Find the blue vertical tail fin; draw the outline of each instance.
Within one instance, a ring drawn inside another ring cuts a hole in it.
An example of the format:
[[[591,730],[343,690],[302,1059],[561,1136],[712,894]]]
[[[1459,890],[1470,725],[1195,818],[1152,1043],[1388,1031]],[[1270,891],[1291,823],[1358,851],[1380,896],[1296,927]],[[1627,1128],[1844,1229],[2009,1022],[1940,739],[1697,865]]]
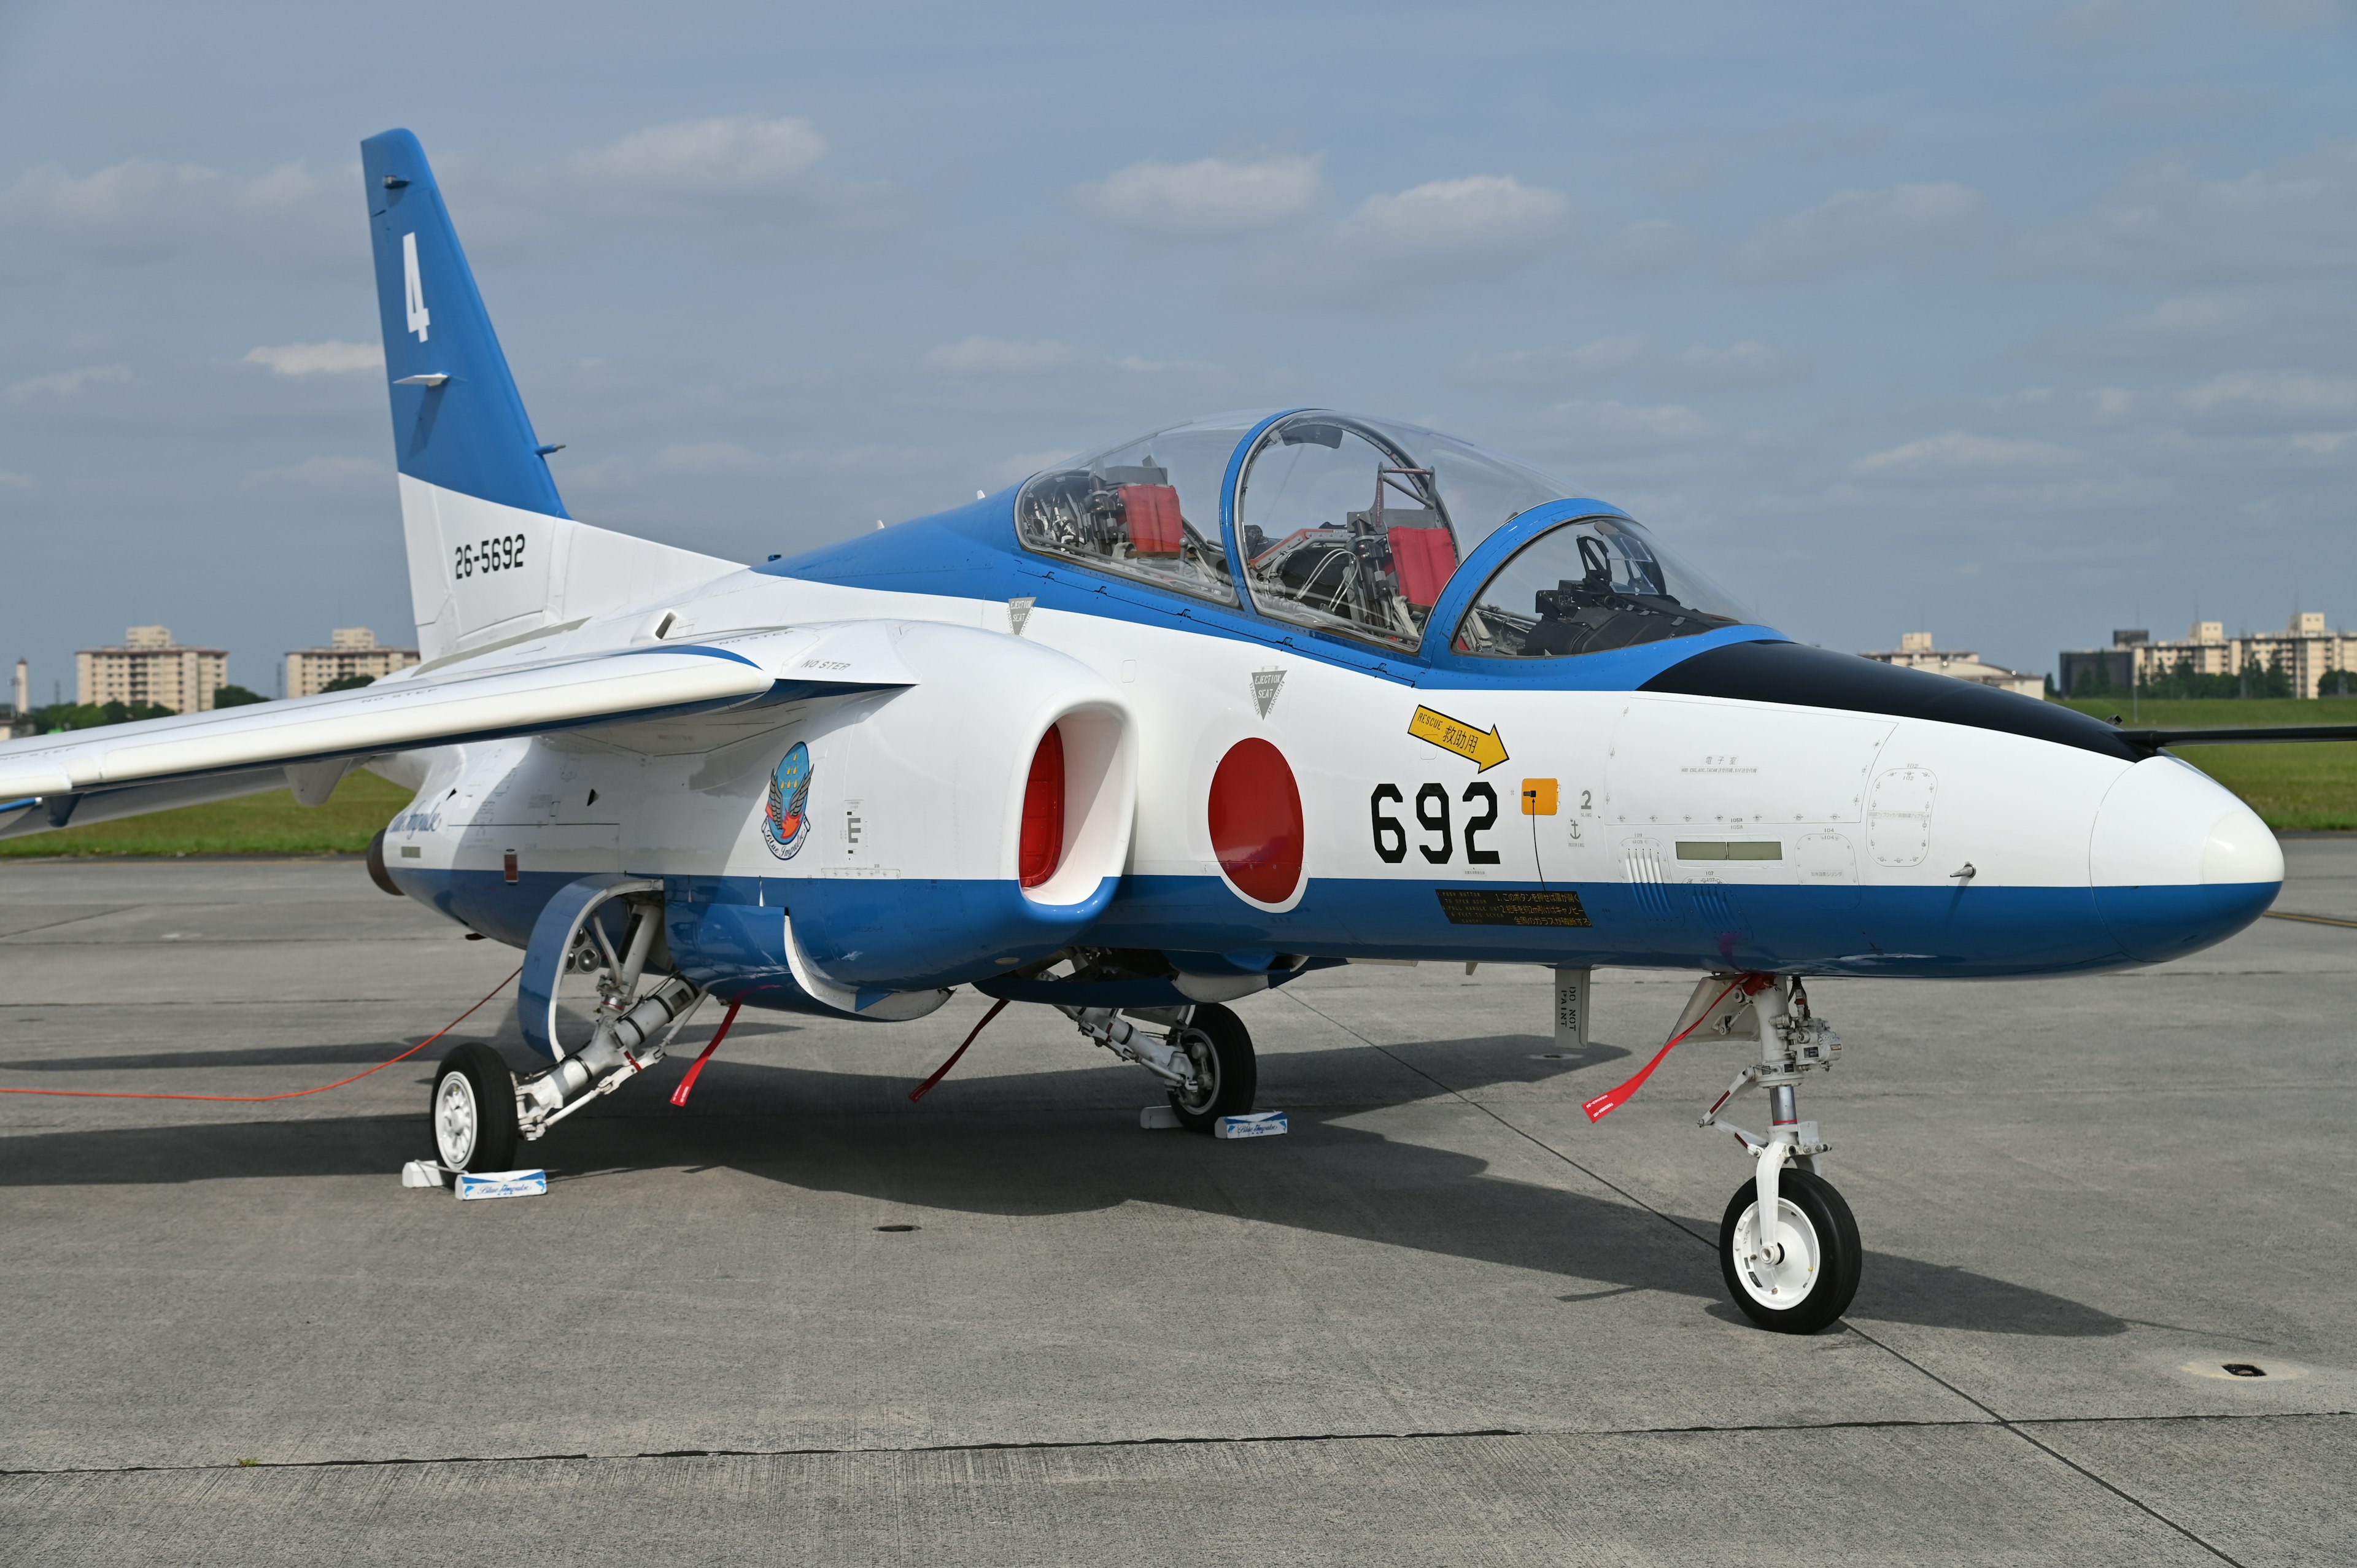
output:
[[[366,139],[361,147],[399,472],[447,490],[552,517],[567,517],[422,147],[410,131],[394,129]]]
[[[710,581],[732,568],[727,562],[574,522],[563,504],[519,394],[422,149],[409,131],[394,129],[362,142],[362,148],[416,637],[425,660],[494,648],[555,625],[639,606]]]

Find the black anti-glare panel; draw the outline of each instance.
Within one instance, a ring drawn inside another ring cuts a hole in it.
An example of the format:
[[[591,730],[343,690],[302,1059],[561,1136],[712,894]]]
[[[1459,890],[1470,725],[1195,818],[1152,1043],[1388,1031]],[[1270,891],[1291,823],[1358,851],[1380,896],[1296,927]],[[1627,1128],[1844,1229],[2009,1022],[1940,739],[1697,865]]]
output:
[[[2152,748],[2136,746],[2118,729],[2061,704],[1847,654],[1782,641],[1755,641],[1720,646],[1688,658],[1644,683],[1641,690],[1807,706],[1930,720],[2039,738],[2132,761],[2152,755]]]

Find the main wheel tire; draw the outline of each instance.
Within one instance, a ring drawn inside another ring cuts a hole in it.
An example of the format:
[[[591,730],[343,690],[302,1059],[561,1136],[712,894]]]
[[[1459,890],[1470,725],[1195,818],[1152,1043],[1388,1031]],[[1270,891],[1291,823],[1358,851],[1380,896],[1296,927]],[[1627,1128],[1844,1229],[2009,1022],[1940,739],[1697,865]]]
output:
[[[1746,1257],[1758,1207],[1756,1184],[1748,1180],[1732,1197],[1723,1218],[1718,1250],[1724,1280],[1735,1305],[1759,1326],[1780,1333],[1812,1334],[1834,1323],[1852,1303],[1859,1282],[1863,1256],[1856,1221],[1846,1203],[1829,1182],[1807,1171],[1788,1165],[1780,1175],[1778,1206],[1784,1251],[1780,1264],[1764,1265]]]
[[[1199,1088],[1191,1097],[1175,1090],[1169,1090],[1168,1101],[1183,1128],[1210,1134],[1220,1118],[1251,1112],[1256,1093],[1256,1058],[1247,1028],[1232,1011],[1220,1004],[1204,1004],[1195,1007],[1190,1026],[1174,1034],[1173,1040],[1187,1051],[1195,1068]]]
[[[512,1169],[518,1136],[514,1080],[501,1057],[480,1042],[466,1042],[450,1048],[438,1067],[428,1108],[436,1156],[443,1166],[453,1171],[489,1172]]]

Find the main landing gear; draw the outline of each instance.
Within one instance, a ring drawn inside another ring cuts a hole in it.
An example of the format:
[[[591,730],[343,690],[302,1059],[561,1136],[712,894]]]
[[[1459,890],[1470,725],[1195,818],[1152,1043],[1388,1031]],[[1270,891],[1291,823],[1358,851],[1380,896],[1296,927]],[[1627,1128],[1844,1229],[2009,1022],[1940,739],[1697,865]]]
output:
[[[1794,977],[1714,975],[1696,990],[1698,999],[1732,987],[1733,993],[1705,1015],[1704,1025],[1723,1035],[1757,1034],[1762,1059],[1744,1070],[1700,1119],[1703,1128],[1720,1127],[1733,1134],[1755,1161],[1755,1175],[1732,1196],[1722,1219],[1718,1246],[1723,1276],[1735,1305],[1759,1326],[1782,1333],[1811,1334],[1835,1322],[1850,1305],[1859,1283],[1862,1253],[1856,1219],[1824,1173],[1824,1144],[1816,1122],[1797,1116],[1797,1086],[1810,1072],[1829,1069],[1841,1047],[1837,1036],[1811,1014],[1804,988]],[[1719,1112],[1738,1097],[1756,1088],[1767,1091],[1770,1130],[1765,1139],[1718,1120]]]
[[[527,959],[526,1030],[558,1058],[552,1067],[519,1079],[489,1045],[463,1042],[445,1055],[436,1075],[429,1112],[437,1158],[447,1170],[483,1172],[511,1168],[520,1141],[537,1141],[560,1121],[662,1061],[671,1042],[705,996],[702,990],[669,969],[662,943],[661,883],[620,882],[584,895],[551,960],[533,974],[532,954]],[[599,911],[620,899],[626,921],[609,923]],[[613,938],[612,924],[622,928],[619,943]]]
[[[1167,1008],[1061,1008],[1088,1038],[1143,1068],[1165,1086],[1172,1110],[1182,1127],[1209,1134],[1220,1118],[1250,1112],[1256,1094],[1256,1059],[1247,1028],[1231,1009],[1214,1003]],[[1139,1026],[1159,1027],[1159,1034]]]

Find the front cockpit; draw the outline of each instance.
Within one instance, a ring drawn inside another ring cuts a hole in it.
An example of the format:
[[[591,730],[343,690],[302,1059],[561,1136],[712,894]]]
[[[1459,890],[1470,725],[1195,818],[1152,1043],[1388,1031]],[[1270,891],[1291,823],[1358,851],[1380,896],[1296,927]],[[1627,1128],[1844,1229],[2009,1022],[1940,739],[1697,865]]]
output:
[[[1396,654],[1523,660],[1577,656],[1705,632],[1742,620],[1732,604],[1625,515],[1594,502],[1575,502],[1576,488],[1545,471],[1428,429],[1322,411],[1277,416],[1227,415],[1166,428],[1036,476],[1022,488],[1015,506],[1018,534],[1028,549]],[[1459,572],[1471,567],[1483,575],[1478,592],[1460,593]],[[1448,626],[1436,636],[1431,622],[1446,606]]]

